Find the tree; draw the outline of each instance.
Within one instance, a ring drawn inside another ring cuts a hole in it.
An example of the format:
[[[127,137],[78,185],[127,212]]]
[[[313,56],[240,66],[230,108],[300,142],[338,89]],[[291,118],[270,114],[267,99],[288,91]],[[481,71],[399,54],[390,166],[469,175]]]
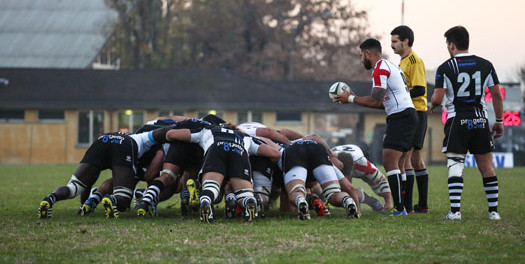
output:
[[[297,34],[295,41],[294,64],[295,80],[325,80],[367,78],[368,75],[360,63],[358,44],[371,35],[367,33],[367,13],[355,9],[349,0],[224,0],[218,1],[194,0],[105,0],[108,5],[118,11],[119,20],[111,41],[121,59],[122,68],[174,68],[189,67],[205,69],[216,68],[228,69],[258,78],[273,80],[284,80],[289,71],[288,64],[290,41],[295,31]],[[331,16],[324,19],[312,19],[327,11],[331,11]],[[301,23],[310,18],[310,23]],[[297,31],[299,25],[304,26]]]

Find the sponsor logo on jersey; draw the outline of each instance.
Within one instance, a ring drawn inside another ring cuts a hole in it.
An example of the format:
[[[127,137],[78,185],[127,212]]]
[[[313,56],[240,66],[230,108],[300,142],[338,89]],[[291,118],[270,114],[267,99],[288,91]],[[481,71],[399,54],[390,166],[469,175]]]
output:
[[[109,142],[115,144],[122,144],[125,138],[123,136],[117,135],[111,135],[105,134],[107,135],[103,135],[98,138],[99,140],[102,139],[102,142],[105,143]]]
[[[238,154],[242,156],[244,152],[244,148],[239,144],[231,142],[219,142],[218,141],[217,146],[223,146],[224,151],[229,152],[227,151],[231,151]]]
[[[461,119],[460,122],[461,125],[466,125],[468,130],[477,129],[484,129],[486,125],[487,121],[487,119],[483,118],[478,118],[474,119]]]

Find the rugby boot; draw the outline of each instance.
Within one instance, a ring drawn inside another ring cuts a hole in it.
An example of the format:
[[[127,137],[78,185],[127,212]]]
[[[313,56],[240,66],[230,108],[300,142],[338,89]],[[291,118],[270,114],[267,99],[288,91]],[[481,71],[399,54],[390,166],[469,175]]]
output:
[[[52,208],[53,204],[51,200],[51,195],[47,195],[49,196],[44,197],[40,204],[39,211],[38,209],[38,214],[37,218],[40,219],[44,219],[51,218],[52,214]]]
[[[308,208],[308,204],[305,199],[304,197],[298,197],[296,204],[297,204],[298,219],[301,220],[309,220],[310,218],[310,216]]]
[[[212,206],[208,201],[204,200],[201,204],[200,202],[200,221],[204,223],[214,223],[215,220],[213,214],[213,210]]]
[[[260,195],[256,195],[257,205],[257,217],[260,218],[264,218],[264,206],[263,201]]]
[[[134,208],[137,209],[140,203],[141,202],[144,195],[145,189],[143,188],[137,188],[136,190],[135,188],[133,199]]]
[[[104,207],[105,213],[106,218],[113,218],[118,219],[119,217],[119,212],[117,208],[117,202],[113,195],[106,195],[101,201]]]
[[[191,207],[196,207],[200,205],[199,195],[196,182],[192,179],[188,179],[190,180],[187,180],[186,185],[189,192],[189,203]]]
[[[95,198],[88,198],[80,208],[79,213],[79,215],[84,216],[94,213],[97,204],[94,199]]]
[[[256,220],[257,216],[257,203],[255,198],[249,197],[251,198],[246,198],[244,199],[249,199],[246,203],[244,214],[245,220],[245,222],[253,222]]]
[[[188,190],[186,189],[185,189],[180,193],[181,203],[181,212],[183,216],[187,216],[190,215],[191,211],[189,199],[190,195]]]
[[[415,213],[428,213],[429,211],[428,207],[423,207],[417,204],[413,207]]]
[[[330,216],[330,212],[329,210],[319,197],[313,197],[310,201],[312,205],[313,208],[318,216]]]
[[[405,210],[400,211],[395,208],[393,208],[388,212],[385,214],[392,216],[404,216],[408,215],[407,211]]]
[[[498,212],[494,211],[490,211],[489,214],[489,219],[492,220],[501,220],[501,218]]]
[[[447,216],[446,214],[445,219],[454,220],[461,220],[461,213],[459,211],[457,212],[448,211]]]
[[[229,219],[235,218],[237,214],[237,204],[235,199],[227,199],[225,202],[225,217]]]
[[[158,215],[157,212],[156,204],[152,203],[150,204],[144,201],[141,201],[139,205],[137,207],[137,216],[140,218],[152,217],[156,217]]]
[[[357,207],[354,200],[348,196],[343,199],[343,205],[347,211],[347,217],[350,218],[359,218],[360,216],[357,210]]]

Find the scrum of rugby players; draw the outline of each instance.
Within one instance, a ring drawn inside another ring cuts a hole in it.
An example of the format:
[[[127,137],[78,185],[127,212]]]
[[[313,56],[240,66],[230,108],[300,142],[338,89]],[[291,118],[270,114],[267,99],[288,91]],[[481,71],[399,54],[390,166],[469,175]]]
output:
[[[68,183],[45,197],[40,204],[38,218],[49,218],[54,204],[58,201],[73,198],[80,195],[81,206],[78,214],[83,216],[92,214],[99,203],[103,204],[106,218],[118,218],[120,212],[129,210],[133,195],[135,199],[135,208],[139,217],[157,216],[157,203],[167,200],[175,193],[180,193],[182,215],[188,215],[198,210],[201,222],[212,223],[217,219],[213,204],[220,203],[224,199],[224,215],[228,218],[241,217],[249,223],[264,216],[264,211],[270,208],[271,201],[281,195],[281,211],[296,211],[298,219],[305,220],[310,218],[309,210],[315,210],[318,216],[329,216],[330,212],[323,200],[334,206],[343,207],[350,218],[358,218],[361,214],[360,203],[365,203],[377,211],[386,211],[392,206],[388,184],[378,169],[368,162],[368,168],[376,169],[363,176],[360,160],[364,159],[346,146],[340,146],[330,149],[323,139],[315,135],[305,136],[289,129],[275,130],[259,123],[251,122],[234,126],[214,115],[209,115],[201,119],[189,118],[181,116],[160,117],[145,124],[132,134],[112,133],[103,135],[91,145]],[[365,193],[362,188],[356,189],[351,184],[352,176],[363,179],[379,195],[385,198],[385,207],[375,198]],[[92,188],[101,171],[111,168],[113,177],[105,181],[97,188]],[[139,181],[147,181],[147,189],[134,189]]]

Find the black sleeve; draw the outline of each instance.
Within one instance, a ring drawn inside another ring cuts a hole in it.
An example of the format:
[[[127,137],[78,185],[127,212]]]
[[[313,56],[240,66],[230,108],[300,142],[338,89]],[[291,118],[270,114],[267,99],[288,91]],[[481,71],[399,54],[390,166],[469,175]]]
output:
[[[157,143],[162,144],[166,143],[167,142],[166,137],[166,133],[170,130],[176,128],[176,125],[172,125],[174,126],[169,126],[153,130],[152,133],[153,138]]]
[[[410,94],[411,98],[420,97],[418,96],[423,96],[425,93],[425,87],[421,86],[415,86],[410,90]]]

